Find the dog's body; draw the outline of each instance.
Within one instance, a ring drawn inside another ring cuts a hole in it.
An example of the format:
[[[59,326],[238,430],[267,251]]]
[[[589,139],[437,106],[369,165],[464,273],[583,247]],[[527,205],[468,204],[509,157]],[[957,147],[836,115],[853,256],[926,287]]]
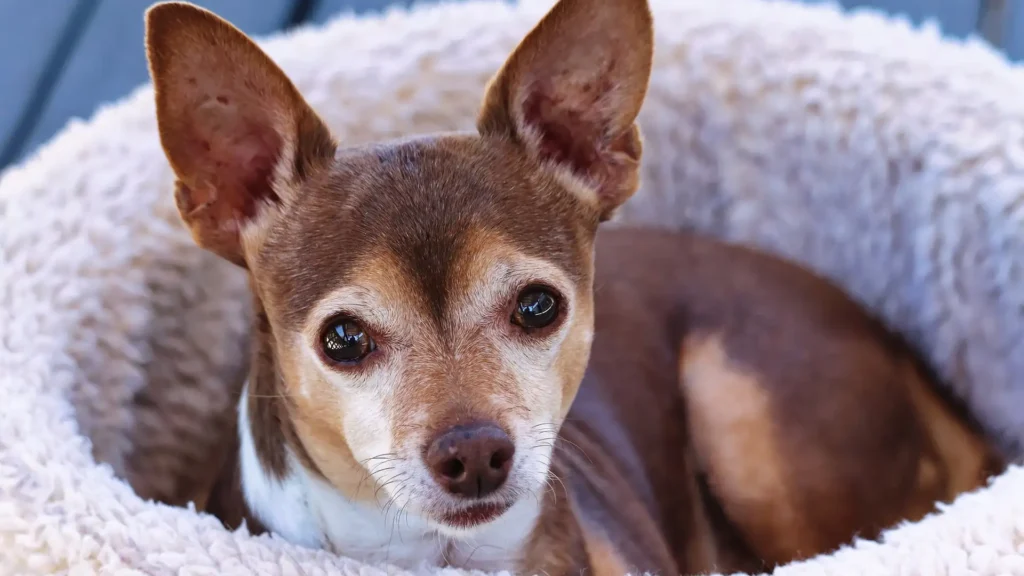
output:
[[[384,502],[353,505],[301,470],[278,488],[257,468],[245,402],[240,418],[242,450],[231,449],[208,509],[234,528],[245,520],[251,530],[262,531],[266,521],[296,542],[331,548],[372,561],[412,565],[422,562],[488,570],[513,567],[526,573],[569,573],[588,568],[601,574],[652,573],[662,574],[752,571],[834,549],[857,535],[868,539],[900,521],[918,519],[940,502],[978,486],[1002,465],[982,439],[934,389],[905,346],[831,284],[788,262],[747,249],[689,235],[625,229],[598,233],[595,284],[596,329],[590,366],[557,440],[548,490],[467,539],[454,538]],[[256,509],[245,502],[242,471]],[[369,481],[364,490],[379,492]]]
[[[981,484],[994,460],[986,444],[939,399],[907,349],[830,284],[776,258],[698,238],[647,231],[596,231],[637,188],[642,145],[634,122],[646,91],[653,49],[652,19],[644,0],[562,0],[522,43],[490,85],[475,133],[438,135],[353,149],[341,148],[281,71],[244,35],[210,13],[182,4],[159,5],[147,15],[147,42],[162,143],[177,177],[177,207],[200,245],[248,270],[256,305],[251,370],[238,405],[238,430],[205,508],[233,527],[243,520],[293,541],[372,561],[563,574],[589,569],[603,574],[753,569],[815,554],[929,511],[934,503]]]

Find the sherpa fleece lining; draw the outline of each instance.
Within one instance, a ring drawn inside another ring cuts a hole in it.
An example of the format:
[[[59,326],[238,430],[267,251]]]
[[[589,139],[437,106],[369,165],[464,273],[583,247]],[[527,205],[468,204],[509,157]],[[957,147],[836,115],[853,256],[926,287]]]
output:
[[[644,188],[622,213],[623,221],[697,230],[762,247],[796,259],[833,278],[920,346],[990,431],[1019,457],[1024,441],[1024,287],[1024,76],[981,43],[962,43],[873,14],[846,16],[830,7],[757,0],[653,0],[657,32],[656,65],[642,124],[646,138]],[[84,123],[75,121],[38,154],[0,176],[0,574],[384,574],[384,569],[263,537],[227,532],[213,518],[143,500],[136,494],[173,495],[189,472],[203,466],[230,389],[244,370],[247,296],[243,273],[192,246],[172,204],[171,174],[157,140],[151,88],[147,86]],[[439,130],[472,128],[483,86],[523,34],[542,16],[552,0],[527,0],[519,5],[480,0],[359,19],[348,17],[267,40],[264,45],[346,144]],[[986,490],[964,496],[931,518],[887,532],[883,543],[861,543],[836,554],[778,570],[779,575],[1024,574],[1024,471],[1014,467]]]

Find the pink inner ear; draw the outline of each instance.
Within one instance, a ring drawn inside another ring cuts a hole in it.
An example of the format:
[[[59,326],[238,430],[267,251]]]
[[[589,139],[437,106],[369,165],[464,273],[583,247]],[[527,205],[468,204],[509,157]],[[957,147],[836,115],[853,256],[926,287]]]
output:
[[[248,105],[243,113],[237,101],[221,94],[215,98],[207,98],[197,104],[192,114],[188,114],[191,126],[183,157],[190,159],[196,180],[189,199],[192,209],[204,206],[221,225],[237,226],[254,217],[261,202],[280,203],[280,198],[272,189],[273,174],[283,146],[283,139],[274,129],[266,113]]]
[[[582,121],[582,114],[575,110],[566,110],[561,108],[558,101],[540,92],[531,95],[524,104],[524,122],[539,132],[540,140],[537,152],[541,159],[567,165],[578,175],[587,175],[596,160],[596,135],[593,128]]]
[[[594,78],[574,85],[566,77],[555,81],[571,83],[560,90],[555,90],[550,81],[536,84],[531,87],[522,107],[524,123],[538,131],[540,138],[538,154],[542,159],[568,165],[577,175],[593,177],[596,166],[601,160],[603,141],[606,136],[608,119],[603,118],[605,99],[611,89],[608,70]]]

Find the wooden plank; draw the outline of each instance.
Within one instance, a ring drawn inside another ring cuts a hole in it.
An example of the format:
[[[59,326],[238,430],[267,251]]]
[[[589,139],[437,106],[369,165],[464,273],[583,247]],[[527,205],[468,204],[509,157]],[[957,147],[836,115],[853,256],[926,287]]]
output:
[[[0,169],[12,159],[18,146],[16,140],[26,137],[39,110],[35,109],[39,98],[45,96],[59,72],[57,68],[66,57],[74,41],[74,28],[87,19],[90,8],[88,0],[34,0],[30,2],[18,1],[0,2],[0,35],[6,48],[0,52],[0,112]]]
[[[928,18],[933,18],[939,21],[944,34],[959,37],[967,36],[976,30],[981,0],[841,0],[841,4],[846,8],[869,7],[881,9],[893,14],[902,14],[908,16],[914,23],[919,23]]]
[[[99,7],[57,83],[35,127],[22,148],[24,152],[33,149],[50,138],[73,117],[88,117],[99,104],[121,97],[149,79],[145,60],[143,15],[146,8],[153,4],[153,0],[106,0],[100,2]],[[231,21],[242,30],[251,34],[266,34],[282,28],[289,22],[293,6],[292,0],[199,0],[194,3],[210,9]]]
[[[309,19],[314,22],[322,22],[341,13],[353,13],[358,14],[383,12],[392,7],[408,7],[418,3],[428,2],[432,0],[318,0],[315,7],[311,12]]]

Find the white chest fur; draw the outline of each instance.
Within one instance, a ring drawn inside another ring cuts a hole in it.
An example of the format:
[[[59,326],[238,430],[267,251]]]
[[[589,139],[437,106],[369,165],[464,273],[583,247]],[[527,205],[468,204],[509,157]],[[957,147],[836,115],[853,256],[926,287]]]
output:
[[[386,563],[409,568],[446,565],[477,570],[514,570],[539,514],[539,498],[525,497],[496,521],[461,535],[444,534],[429,522],[415,515],[348,500],[326,482],[310,474],[289,454],[290,473],[282,481],[271,476],[263,469],[255,450],[246,408],[247,385],[239,407],[240,460],[243,493],[250,510],[268,529],[295,544],[316,548],[325,548],[365,562]]]

